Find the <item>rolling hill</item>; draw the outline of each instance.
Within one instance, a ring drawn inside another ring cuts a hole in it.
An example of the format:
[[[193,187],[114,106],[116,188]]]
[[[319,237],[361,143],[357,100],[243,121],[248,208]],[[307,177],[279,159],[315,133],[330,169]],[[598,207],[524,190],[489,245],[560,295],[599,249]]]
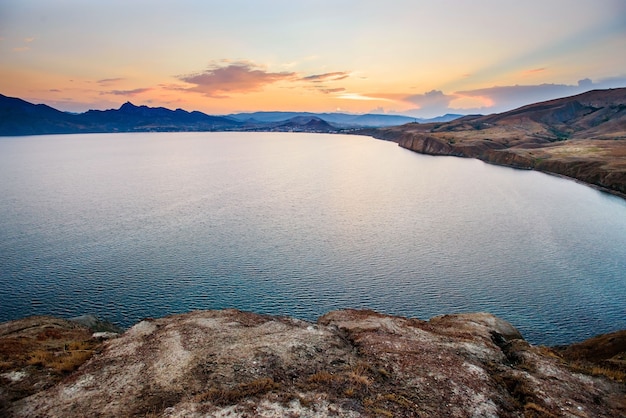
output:
[[[604,90],[596,90],[574,96],[529,105],[507,112],[484,116],[466,116],[447,123],[410,124],[394,127],[368,130],[364,133],[378,138],[396,141],[402,147],[421,153],[435,155],[446,155],[475,158],[491,163],[527,169],[533,169],[569,177],[626,197],[626,88]]]
[[[12,98],[0,95],[0,135],[27,135],[83,133],[118,132],[162,131],[210,131],[234,129],[240,126],[240,122],[224,117],[210,116],[200,112],[189,112],[179,109],[173,111],[162,107],[152,108],[145,106],[136,106],[128,102],[116,110],[92,110],[79,114],[73,114],[59,111],[46,105],[40,104],[36,105],[17,98]]]

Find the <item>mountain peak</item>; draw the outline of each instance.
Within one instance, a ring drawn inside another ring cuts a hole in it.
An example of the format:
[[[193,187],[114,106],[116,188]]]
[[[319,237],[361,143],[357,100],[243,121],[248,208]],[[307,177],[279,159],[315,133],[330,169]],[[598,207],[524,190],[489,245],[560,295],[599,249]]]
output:
[[[118,109],[121,111],[125,111],[134,110],[138,108],[138,107],[133,104],[129,101],[127,101]]]

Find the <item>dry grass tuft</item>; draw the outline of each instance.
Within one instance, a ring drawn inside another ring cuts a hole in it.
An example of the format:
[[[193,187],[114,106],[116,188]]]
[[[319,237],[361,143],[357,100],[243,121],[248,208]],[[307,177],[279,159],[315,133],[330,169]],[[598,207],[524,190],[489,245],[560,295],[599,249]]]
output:
[[[398,416],[398,414],[405,414],[410,411],[411,416],[424,416],[425,414],[417,404],[401,394],[397,393],[388,393],[384,394],[380,394],[373,397],[365,398],[363,404],[367,411],[370,411],[375,416]]]
[[[380,408],[375,408],[371,411],[375,414],[375,416],[387,417],[391,418],[394,417],[394,413]]]
[[[616,370],[608,368],[600,367],[593,367],[592,370],[592,374],[597,375],[602,375],[621,382],[626,382],[626,373],[620,370]]]
[[[327,385],[337,381],[339,377],[326,371],[321,371],[312,375],[307,378],[307,382],[314,385]]]
[[[372,382],[373,382],[371,378],[366,375],[354,371],[349,373],[346,376],[346,380],[351,383],[357,386],[363,387],[367,387],[371,386]]]
[[[61,355],[55,358],[55,360],[51,362],[49,367],[60,372],[66,373],[71,372],[77,369],[90,358],[93,354],[93,350],[79,350],[75,351],[71,351]]]
[[[545,357],[548,357],[560,360],[563,360],[562,356],[552,348],[544,346],[537,346],[536,349],[539,353],[541,355]]]
[[[35,366],[39,366],[46,367],[53,357],[54,356],[53,352],[41,349],[37,349],[29,353],[29,359],[27,360],[27,364]]]
[[[597,366],[592,366],[590,367],[584,367],[583,370],[589,374],[596,376],[603,376],[615,381],[619,382],[626,383],[626,373],[622,370],[607,367]]]
[[[333,374],[327,371],[320,371],[311,375],[307,378],[303,389],[329,393],[335,399],[343,398],[347,397],[361,399],[369,393],[375,380],[372,376],[372,368],[364,363]]]
[[[524,413],[525,417],[530,418],[555,418],[559,416],[553,413],[539,405],[532,402],[530,402],[524,405]]]
[[[37,348],[29,352],[27,356],[26,364],[39,367],[51,369],[58,372],[65,373],[71,372],[75,370],[89,359],[94,353],[97,343],[90,341],[69,341],[62,344],[62,347],[53,347],[46,349]]]
[[[593,376],[601,376],[620,383],[626,383],[626,369],[625,365],[607,361],[596,363],[582,360],[580,361],[575,361],[567,363],[566,364],[572,371]]]
[[[252,381],[240,384],[232,388],[212,388],[206,392],[195,397],[195,400],[199,402],[205,402],[209,401],[217,405],[231,405],[236,403],[243,399],[260,395],[279,389],[281,387],[272,378],[261,378]]]

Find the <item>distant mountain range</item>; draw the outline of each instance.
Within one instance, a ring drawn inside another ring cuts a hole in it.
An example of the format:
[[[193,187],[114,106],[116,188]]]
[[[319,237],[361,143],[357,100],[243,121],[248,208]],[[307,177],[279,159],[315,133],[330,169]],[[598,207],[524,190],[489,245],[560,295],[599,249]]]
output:
[[[241,121],[270,122],[279,122],[288,120],[296,117],[301,118],[318,118],[332,124],[336,127],[378,127],[395,126],[413,122],[423,123],[436,122],[447,122],[463,116],[456,114],[448,114],[430,119],[416,118],[400,115],[366,114],[357,115],[341,113],[321,113],[299,112],[256,112],[252,113],[241,113],[228,115],[228,117]]]
[[[368,127],[381,127],[394,126],[414,122],[427,122],[450,121],[463,115],[446,115],[432,119],[418,119],[405,116],[374,114],[356,115],[340,113],[274,112],[241,113],[223,116],[213,116],[197,111],[190,112],[180,109],[172,110],[161,107],[136,106],[129,102],[122,105],[119,109],[93,110],[78,114],[63,112],[43,104],[33,104],[21,99],[0,95],[0,136],[83,133],[132,132],[223,131],[289,131],[312,132],[339,132]]]

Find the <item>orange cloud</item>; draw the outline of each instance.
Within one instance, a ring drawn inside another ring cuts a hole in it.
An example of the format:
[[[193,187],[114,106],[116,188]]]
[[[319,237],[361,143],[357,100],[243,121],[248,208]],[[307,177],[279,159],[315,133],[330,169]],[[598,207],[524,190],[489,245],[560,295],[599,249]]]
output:
[[[358,93],[353,93],[347,92],[342,94],[341,94],[337,97],[341,99],[342,99],[362,101],[393,101],[391,100],[386,98],[380,97],[376,97],[369,95]]]
[[[124,78],[109,78],[107,79],[102,79],[97,81],[97,83],[102,85],[106,85],[118,82],[124,80]]]
[[[535,68],[537,69],[532,69],[524,71],[523,73],[524,75],[528,75],[538,73],[543,72],[547,69],[545,68]]]
[[[435,112],[437,114],[447,111],[450,103],[456,97],[453,95],[448,95],[439,90],[433,90],[421,94],[411,95],[404,98],[404,100],[418,106],[418,108]]]
[[[480,109],[486,109],[491,107],[494,105],[494,101],[490,97],[476,96],[458,96],[451,100],[448,111],[463,111],[467,109],[473,110]]]
[[[341,92],[347,90],[344,88],[320,88],[319,91],[321,91],[323,93],[328,94]]]
[[[195,85],[185,90],[198,92],[210,97],[227,97],[223,93],[243,93],[257,91],[270,84],[285,80],[292,80],[297,75],[292,72],[282,72],[276,73],[268,72],[261,68],[251,63],[245,62],[237,62],[224,66],[215,66],[201,73],[180,76],[179,79],[193,85]]]
[[[132,96],[143,93],[153,90],[152,88],[136,88],[138,89],[126,90],[113,90],[100,93],[101,94],[108,94],[126,96]]]

